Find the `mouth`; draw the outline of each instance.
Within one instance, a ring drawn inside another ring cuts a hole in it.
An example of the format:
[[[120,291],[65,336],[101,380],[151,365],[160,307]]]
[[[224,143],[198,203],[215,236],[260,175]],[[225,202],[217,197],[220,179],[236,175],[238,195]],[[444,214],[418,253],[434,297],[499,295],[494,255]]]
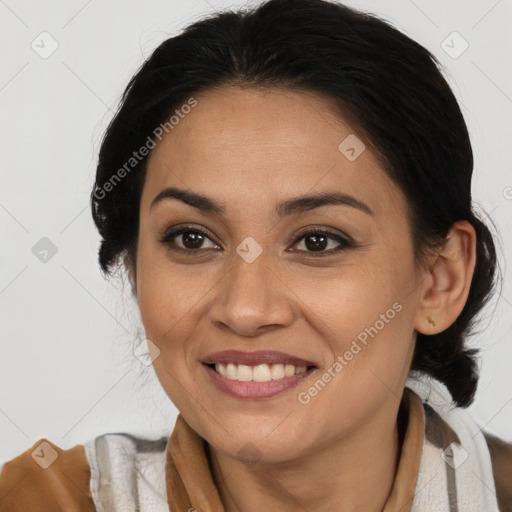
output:
[[[286,354],[274,351],[256,352],[224,351],[210,355],[201,362],[216,386],[230,395],[242,398],[267,398],[292,388],[318,368],[314,363]]]
[[[270,364],[265,363],[253,366],[231,363],[224,364],[220,363],[213,363],[205,365],[207,366],[222,376],[230,380],[236,380],[244,382],[268,382],[272,380],[277,380],[305,373],[317,367],[314,366],[297,366],[289,364]]]
[[[224,377],[230,380],[263,382],[267,382],[271,380],[276,380],[295,375],[304,373],[317,367],[314,363],[282,352],[272,351],[245,352],[233,350],[212,353],[201,362],[208,366]]]

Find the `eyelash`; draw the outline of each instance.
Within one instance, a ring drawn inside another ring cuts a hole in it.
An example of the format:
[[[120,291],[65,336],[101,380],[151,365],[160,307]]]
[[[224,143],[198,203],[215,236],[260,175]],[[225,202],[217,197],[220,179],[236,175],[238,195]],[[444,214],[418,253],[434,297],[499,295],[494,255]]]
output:
[[[303,233],[294,240],[293,245],[295,245],[301,241],[313,235],[322,235],[331,240],[339,243],[341,245],[337,248],[318,252],[303,250],[294,252],[300,252],[305,253],[309,256],[318,257],[325,257],[337,254],[349,248],[354,248],[355,246],[353,242],[339,235],[326,230],[312,228]]]
[[[322,235],[333,241],[340,243],[341,246],[336,249],[328,251],[321,251],[317,253],[313,251],[306,251],[302,250],[293,252],[306,253],[314,257],[323,257],[336,254],[349,248],[354,248],[355,244],[351,241],[341,236],[331,232],[320,229],[310,229],[299,236],[293,243],[293,246],[309,236],[316,235]],[[209,239],[213,242],[206,232],[198,228],[190,226],[184,226],[182,227],[167,233],[158,241],[161,243],[168,246],[169,250],[180,252],[189,256],[197,255],[197,253],[210,249],[185,249],[178,247],[172,247],[171,244],[172,239],[184,233],[194,233],[199,234]]]

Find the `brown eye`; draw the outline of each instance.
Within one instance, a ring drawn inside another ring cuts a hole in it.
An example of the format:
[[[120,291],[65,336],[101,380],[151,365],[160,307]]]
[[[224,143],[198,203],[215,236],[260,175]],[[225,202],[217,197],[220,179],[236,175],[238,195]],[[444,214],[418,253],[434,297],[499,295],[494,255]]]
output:
[[[159,242],[163,244],[168,245],[171,250],[175,250],[187,252],[200,252],[197,250],[218,248],[218,245],[213,242],[205,232],[196,228],[183,227],[166,234]],[[203,247],[208,240],[213,244],[209,247]]]
[[[181,241],[183,245],[186,249],[196,249],[201,247],[204,241],[204,236],[200,233],[188,231],[181,234]]]
[[[319,255],[327,255],[335,253],[349,247],[353,247],[353,244],[339,235],[327,231],[313,230],[303,234],[296,240],[295,245],[299,242],[306,248],[304,249],[298,249],[299,252],[317,253]]]
[[[304,238],[305,245],[308,250],[317,251],[322,251],[327,247],[329,240],[326,235],[321,234],[317,235],[309,235]]]

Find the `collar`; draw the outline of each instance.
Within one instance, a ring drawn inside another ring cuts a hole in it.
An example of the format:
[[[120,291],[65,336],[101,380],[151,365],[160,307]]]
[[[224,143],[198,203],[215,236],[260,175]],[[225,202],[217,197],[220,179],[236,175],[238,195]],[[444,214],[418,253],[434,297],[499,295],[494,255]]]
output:
[[[225,512],[211,472],[205,448],[205,442],[186,422],[180,413],[168,442],[166,450],[166,481],[167,497],[170,510],[191,511],[195,509],[204,512]],[[425,414],[421,398],[409,388],[405,388],[399,409],[398,420],[403,417],[400,457],[394,485],[382,512],[409,512],[413,501],[422,450],[425,428]]]

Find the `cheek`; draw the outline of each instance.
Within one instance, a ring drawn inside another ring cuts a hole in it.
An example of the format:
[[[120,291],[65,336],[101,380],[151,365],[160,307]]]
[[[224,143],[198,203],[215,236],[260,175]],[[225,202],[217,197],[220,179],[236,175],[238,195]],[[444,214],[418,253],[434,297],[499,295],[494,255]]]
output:
[[[306,275],[296,276],[294,290],[303,304],[302,311],[307,320],[328,344],[331,359],[326,363],[331,366],[340,356],[345,376],[342,380],[373,371],[387,379],[399,370],[401,371],[410,354],[413,337],[414,305],[414,295],[407,290],[408,283],[414,282],[413,266],[408,266],[404,260],[400,268],[390,259],[386,262],[381,258],[373,264],[368,257],[366,264],[346,266],[320,278]]]
[[[197,388],[193,377],[194,351],[196,346],[189,342],[197,323],[197,314],[201,306],[201,300],[210,286],[206,286],[205,281],[198,278],[198,272],[193,273],[173,265],[161,252],[141,247],[138,256],[137,287],[137,298],[141,319],[144,326],[146,337],[156,344],[160,351],[159,355],[153,362],[155,373],[167,395],[180,411],[190,411],[190,395],[200,396],[201,390]]]
[[[348,428],[380,407],[391,394],[399,396],[402,383],[408,373],[413,347],[413,306],[404,292],[404,283],[407,279],[405,267],[401,277],[395,272],[386,271],[386,266],[381,266],[378,272],[358,272],[356,268],[325,281],[322,292],[319,288],[309,288],[310,294],[304,289],[298,295],[308,298],[303,309],[308,322],[317,334],[317,346],[320,352],[328,349],[328,356],[317,377],[299,398],[303,404],[309,401],[315,411],[331,411],[331,420],[338,429],[340,420]],[[318,383],[318,378],[327,384]]]
[[[165,252],[149,243],[139,242],[137,265],[137,300],[142,320],[148,337],[152,336],[163,341],[170,336],[176,337],[176,332],[182,331],[205,299],[211,287],[208,283],[209,273],[194,266],[178,265],[172,263]]]
[[[327,273],[320,273],[313,268],[294,275],[289,274],[287,280],[294,293],[305,307],[303,309],[304,313],[311,312],[311,318],[317,317],[316,323],[323,322],[326,328],[337,334],[344,333],[344,337],[355,335],[374,323],[378,320],[380,314],[385,314],[395,302],[404,300],[401,291],[402,285],[397,272],[393,272],[381,263],[374,266],[368,258],[364,261],[349,265],[342,265],[336,270],[332,269]],[[392,310],[389,316],[393,316]]]

